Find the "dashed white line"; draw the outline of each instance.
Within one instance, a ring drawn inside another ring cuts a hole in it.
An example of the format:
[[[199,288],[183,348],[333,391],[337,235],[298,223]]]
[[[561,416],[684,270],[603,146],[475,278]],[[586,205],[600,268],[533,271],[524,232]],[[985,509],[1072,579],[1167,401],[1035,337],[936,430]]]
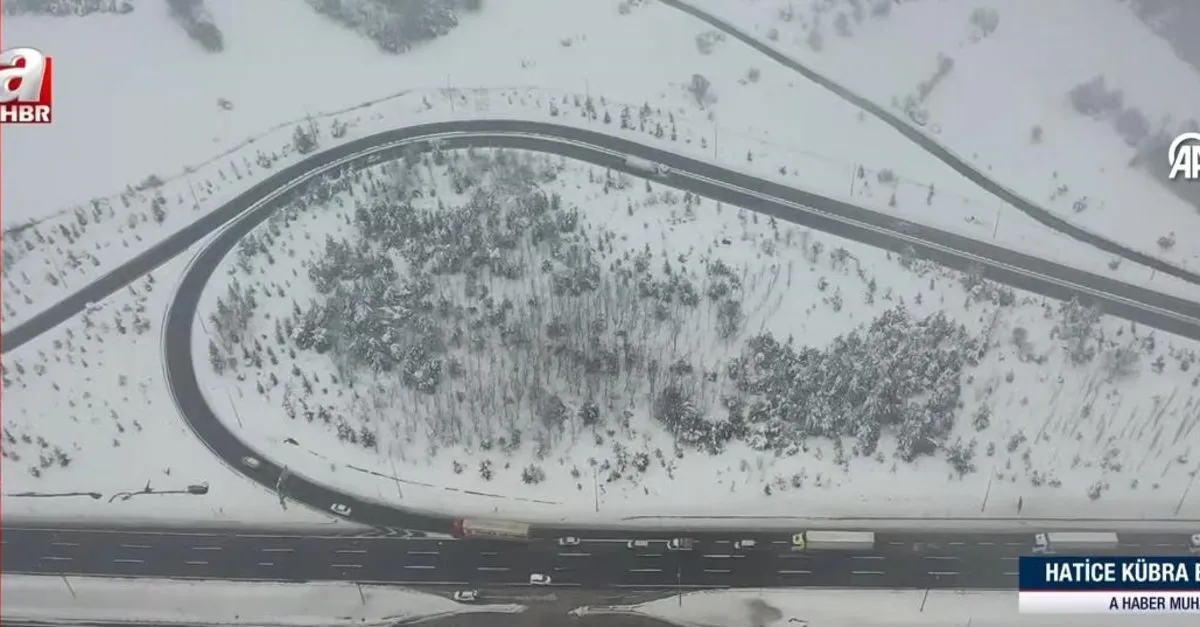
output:
[[[662,569],[652,568],[644,568],[640,569],[630,569],[629,572],[642,573],[658,573],[662,572]]]
[[[336,550],[335,553],[338,554],[366,554],[367,552],[366,550],[356,549],[345,549],[341,550]]]
[[[75,547],[79,545],[76,543],[62,542],[52,542],[50,546],[61,547]]]
[[[133,549],[149,549],[153,548],[149,545],[137,544],[119,544],[120,548]]]
[[[290,553],[295,550],[291,548],[262,548],[261,551],[267,553]]]
[[[865,571],[855,570],[850,572],[853,575],[884,575],[885,573],[881,571]]]
[[[715,559],[730,559],[734,557],[733,555],[723,554],[706,554],[701,556],[702,558]]]
[[[142,560],[130,559],[114,559],[112,563],[127,564],[141,564],[145,562]]]
[[[43,556],[41,559],[49,561],[70,561],[73,559],[68,557],[52,556]]]
[[[778,573],[786,575],[799,574],[812,574],[811,571],[805,570],[779,570]]]
[[[947,571],[929,571],[928,574],[938,576],[950,576],[959,575],[959,572]]]
[[[585,553],[577,552],[575,553],[558,553],[558,557],[589,557],[592,555],[589,553]]]
[[[882,560],[886,558],[883,556],[852,556],[852,559],[861,560]]]
[[[439,552],[435,551],[410,551],[406,554],[414,556],[435,556],[439,555]]]
[[[1020,574],[1017,572],[1004,572],[1003,575],[1006,576],[1017,576]]]
[[[1015,561],[1019,559],[1019,557],[1015,556],[1004,556],[1000,557],[1001,560],[1010,561]]]
[[[960,558],[956,556],[925,556],[925,559],[936,560],[957,560]]]
[[[411,570],[433,570],[437,567],[429,565],[405,565],[404,568]]]
[[[192,550],[203,551],[218,551],[222,550],[222,546],[194,546]]]
[[[274,562],[258,562],[257,565],[260,566],[274,566]]]
[[[505,567],[497,567],[481,566],[476,568],[478,571],[493,572],[506,572],[510,570],[509,568]]]
[[[334,568],[357,569],[362,568],[362,566],[357,564],[332,564],[333,569]]]
[[[206,561],[196,560],[192,560],[190,561],[185,561],[186,566],[187,565],[192,565],[197,566],[202,565],[206,565],[209,563]]]
[[[704,569],[703,571],[704,573],[721,574],[728,574],[733,571],[726,569]]]

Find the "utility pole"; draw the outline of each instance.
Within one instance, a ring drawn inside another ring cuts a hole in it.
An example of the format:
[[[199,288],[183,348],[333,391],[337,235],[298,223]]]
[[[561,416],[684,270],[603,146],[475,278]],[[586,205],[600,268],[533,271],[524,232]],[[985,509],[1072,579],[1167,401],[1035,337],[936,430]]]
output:
[[[595,467],[593,467],[593,477],[594,497],[594,501],[595,511],[599,513],[598,488],[598,469]]]
[[[677,562],[677,593],[678,603],[679,607],[682,607],[682,596],[681,573],[681,567]]]
[[[994,222],[993,236],[993,240],[995,240],[997,236],[1001,213],[1003,205],[998,205]]]

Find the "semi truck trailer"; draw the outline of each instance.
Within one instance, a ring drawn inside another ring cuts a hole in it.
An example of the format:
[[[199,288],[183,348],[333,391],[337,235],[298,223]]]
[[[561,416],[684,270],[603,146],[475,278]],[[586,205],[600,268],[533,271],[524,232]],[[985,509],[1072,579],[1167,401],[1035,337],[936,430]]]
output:
[[[839,531],[811,530],[793,535],[792,542],[794,550],[872,550],[875,545],[875,536],[874,532],[858,531]]]
[[[1039,554],[1054,553],[1059,550],[1072,551],[1088,551],[1098,549],[1112,550],[1118,547],[1119,543],[1118,534],[1111,532],[1049,532],[1035,534],[1033,552]]]
[[[480,538],[506,540],[530,540],[530,525],[526,523],[494,520],[472,519],[456,519],[452,526],[452,535],[457,538],[464,539],[476,539]]]
[[[629,156],[624,160],[627,167],[657,176],[665,176],[670,172],[669,168],[663,164],[632,156]]]

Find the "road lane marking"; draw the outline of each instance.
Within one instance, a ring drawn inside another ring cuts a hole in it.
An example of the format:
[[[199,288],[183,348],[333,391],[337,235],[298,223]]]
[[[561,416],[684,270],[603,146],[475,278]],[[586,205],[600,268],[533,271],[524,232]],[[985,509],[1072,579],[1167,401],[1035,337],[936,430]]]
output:
[[[664,555],[660,553],[644,553],[635,555],[635,557],[656,558],[660,558]]]
[[[336,550],[335,553],[338,554],[366,554],[367,552],[366,550],[356,549],[344,549],[340,550]]]
[[[268,553],[290,553],[295,550],[291,548],[262,548],[261,551]]]
[[[439,555],[439,552],[435,551],[410,551],[406,554],[416,556],[435,556]]]
[[[61,547],[74,547],[79,546],[77,543],[63,542],[52,542],[50,546]]]
[[[865,571],[855,570],[850,572],[853,575],[884,575],[885,573],[881,571]]]
[[[1004,572],[1003,575],[1006,576],[1017,576],[1020,574],[1017,572]]]
[[[811,571],[805,570],[779,570],[778,573],[787,575],[798,574],[812,574]]]
[[[589,557],[592,555],[589,553],[580,553],[558,553],[558,557]]]
[[[978,542],[978,545],[983,546],[993,546],[996,544],[992,542]]]
[[[852,559],[869,560],[882,560],[886,558],[883,556],[852,556]]]
[[[928,574],[938,576],[955,576],[961,573],[949,571],[929,571]]]
[[[963,546],[967,543],[959,541],[955,541],[957,542],[949,542],[948,544],[951,546]]]
[[[362,568],[362,565],[352,564],[332,564],[331,566],[334,568],[346,568],[353,569]]]
[[[207,565],[208,563],[207,561],[193,560],[191,561],[185,561],[186,566],[187,565]]]
[[[1016,556],[1001,556],[1000,558],[1001,560],[1010,561],[1018,560],[1020,558]]]
[[[730,588],[730,585],[715,584],[681,584],[672,583],[668,584],[615,584],[614,587],[619,588],[642,589],[725,589]],[[581,585],[579,584],[561,584],[564,585]],[[524,584],[511,584],[514,585],[526,585]]]
[[[127,564],[141,564],[145,562],[142,560],[130,559],[114,559],[112,563]]]
[[[644,573],[658,573],[662,572],[662,569],[652,568],[643,568],[639,569],[631,569],[627,572]]]
[[[733,571],[726,569],[704,569],[703,571],[704,573],[721,574],[728,574]]]
[[[476,568],[478,571],[493,572],[506,572],[510,570],[509,568],[505,567],[499,567],[481,566]]]
[[[70,561],[73,559],[68,557],[52,556],[44,556],[40,558],[48,561]]]
[[[260,566],[274,566],[274,562],[258,562],[257,565]]]
[[[434,566],[424,565],[405,565],[404,568],[411,570],[433,570],[437,568]]]
[[[203,551],[218,551],[222,550],[222,546],[194,546],[192,550]]]
[[[701,556],[703,558],[716,559],[731,559],[737,557],[745,557],[740,555],[718,554],[706,554]]]
[[[481,557],[482,556],[497,556],[499,552],[480,552]]]
[[[153,548],[149,545],[137,544],[121,544],[119,545],[121,548],[132,549],[149,549]]]
[[[955,556],[925,556],[925,559],[936,560],[957,560],[961,558]]]

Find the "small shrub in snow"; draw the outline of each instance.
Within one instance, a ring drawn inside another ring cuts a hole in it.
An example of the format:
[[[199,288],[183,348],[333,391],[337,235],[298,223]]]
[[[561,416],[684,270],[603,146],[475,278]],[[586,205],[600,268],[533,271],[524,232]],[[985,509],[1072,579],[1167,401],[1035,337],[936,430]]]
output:
[[[1117,114],[1124,108],[1124,95],[1120,89],[1109,90],[1104,75],[1099,75],[1086,82],[1080,84],[1070,90],[1069,95],[1069,101],[1076,111],[1084,115],[1095,118],[1102,118]]]

